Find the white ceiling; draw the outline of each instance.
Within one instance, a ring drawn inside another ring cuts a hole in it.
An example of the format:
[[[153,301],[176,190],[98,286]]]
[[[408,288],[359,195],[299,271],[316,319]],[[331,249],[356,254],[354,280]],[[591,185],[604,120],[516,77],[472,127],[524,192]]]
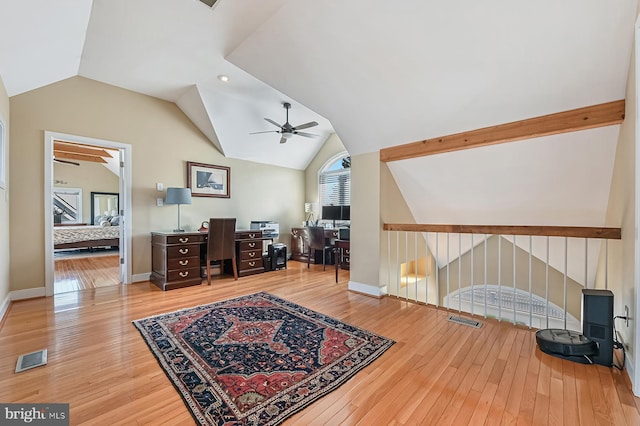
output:
[[[381,148],[624,98],[638,0],[541,0],[536,2],[516,0],[389,1],[373,0],[219,0],[212,10],[197,0],[1,0],[0,5],[0,72],[10,97],[78,74],[89,78],[175,102],[226,156],[304,170],[334,128],[351,155],[376,152]],[[527,224],[603,226],[619,126],[607,128],[392,163],[390,168],[418,222]],[[291,101],[290,122],[295,125],[316,119],[321,125],[308,131],[321,135],[315,139],[297,137],[281,146],[278,134],[252,135],[248,132],[275,130],[263,117],[284,122],[283,101]],[[225,73],[232,79],[225,85],[216,77]]]

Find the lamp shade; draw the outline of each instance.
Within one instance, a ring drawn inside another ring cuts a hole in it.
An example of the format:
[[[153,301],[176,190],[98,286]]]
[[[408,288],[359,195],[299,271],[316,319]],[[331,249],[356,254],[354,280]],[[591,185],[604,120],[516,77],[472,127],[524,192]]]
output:
[[[167,188],[166,193],[165,204],[192,204],[191,192],[191,188]]]

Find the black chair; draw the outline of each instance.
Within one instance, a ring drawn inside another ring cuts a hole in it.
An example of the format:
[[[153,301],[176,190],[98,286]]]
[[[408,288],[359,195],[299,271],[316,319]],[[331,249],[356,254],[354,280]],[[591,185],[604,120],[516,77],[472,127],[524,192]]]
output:
[[[307,244],[309,248],[308,257],[308,269],[310,264],[310,261],[316,250],[322,250],[323,256],[323,270],[326,270],[326,254],[328,249],[332,254],[334,250],[334,245],[329,241],[325,240],[324,227],[307,227],[305,232],[306,236]]]
[[[207,246],[206,271],[207,275],[208,285],[211,285],[211,273],[210,269],[212,261],[220,261],[221,270],[224,270],[224,260],[231,259],[233,271],[234,279],[238,280],[238,275],[236,259],[235,240],[235,232],[236,218],[211,218],[209,222],[209,226]]]

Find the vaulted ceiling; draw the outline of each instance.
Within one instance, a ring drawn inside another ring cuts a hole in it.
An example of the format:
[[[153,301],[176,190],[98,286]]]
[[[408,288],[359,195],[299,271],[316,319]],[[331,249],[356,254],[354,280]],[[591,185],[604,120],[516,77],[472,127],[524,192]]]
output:
[[[352,155],[375,152],[381,148],[625,98],[637,1],[567,0],[562,1],[456,0],[446,2],[357,0],[219,0],[212,9],[198,0],[3,0],[0,4],[0,16],[6,17],[0,29],[0,72],[10,97],[74,75],[78,75],[175,102],[224,155],[304,170],[329,135],[335,131]],[[428,222],[571,225],[599,226],[604,222],[619,126],[390,163],[391,170],[417,221]],[[250,132],[277,130],[265,117],[284,123],[284,101],[291,102],[290,120],[293,125],[315,120],[320,126],[308,130],[318,138],[295,137],[282,145],[276,132],[249,136]],[[227,84],[219,80],[218,75],[229,75]]]

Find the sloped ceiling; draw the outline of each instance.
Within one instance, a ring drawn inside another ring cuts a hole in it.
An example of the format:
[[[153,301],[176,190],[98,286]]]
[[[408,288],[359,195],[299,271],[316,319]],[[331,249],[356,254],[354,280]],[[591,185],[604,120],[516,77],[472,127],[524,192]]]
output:
[[[77,74],[177,103],[219,150],[230,157],[304,169],[331,132],[336,132],[352,156],[386,147],[625,98],[637,0],[566,0],[562,1],[456,0],[446,2],[404,1],[221,0],[211,9],[197,0],[6,0],[0,3],[0,16],[10,17],[0,28],[0,72],[10,97]],[[619,126],[607,128],[393,163],[390,168],[418,222],[435,222],[603,226]],[[275,130],[264,118],[284,122],[283,101],[291,101],[290,121],[293,125],[318,120],[317,139],[296,138],[280,146],[278,134],[252,135],[248,132]],[[231,80],[224,85],[216,76],[227,74]]]

